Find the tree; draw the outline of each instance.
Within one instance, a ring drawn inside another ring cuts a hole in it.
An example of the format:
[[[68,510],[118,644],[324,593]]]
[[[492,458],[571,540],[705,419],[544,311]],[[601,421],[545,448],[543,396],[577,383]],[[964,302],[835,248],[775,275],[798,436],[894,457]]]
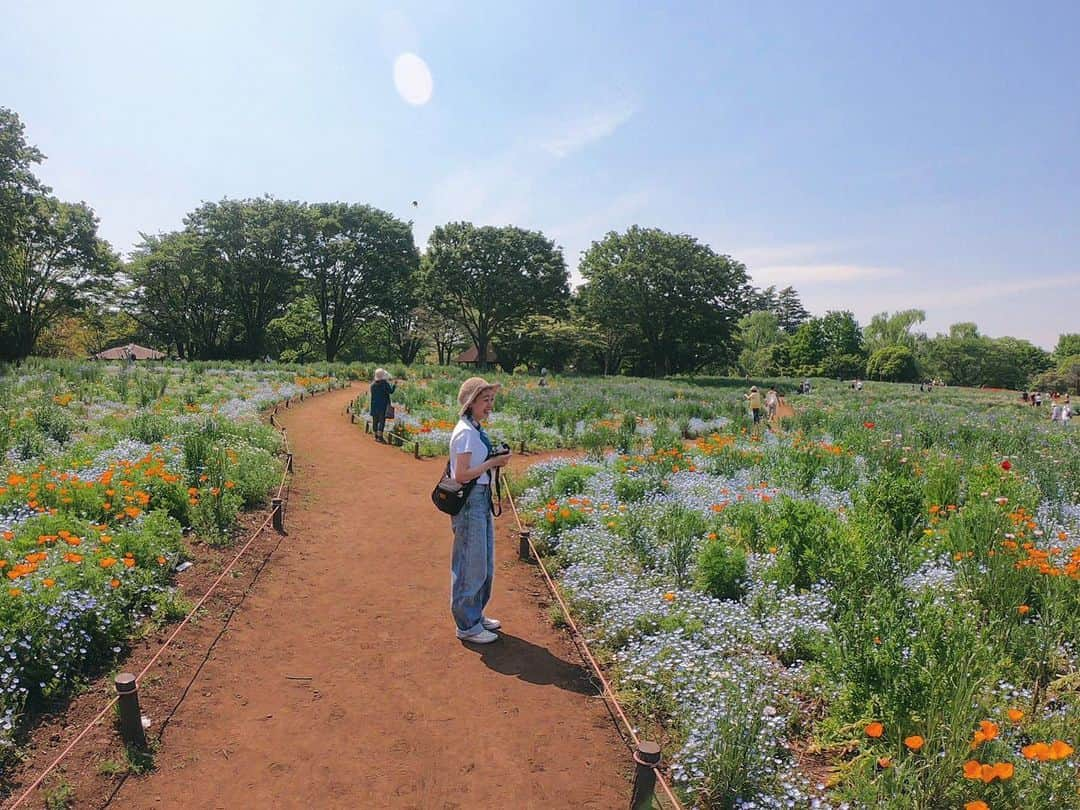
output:
[[[477,347],[482,365],[490,344],[511,336],[528,315],[557,314],[565,309],[569,297],[568,274],[561,250],[541,233],[513,227],[477,227],[466,221],[436,227],[430,236],[422,282],[430,304],[459,324]]]
[[[602,240],[591,245],[578,267],[585,279],[590,316],[602,330],[633,328],[648,373],[659,375],[698,370],[707,365],[727,363],[733,354],[737,319],[742,315],[747,278],[744,266],[729,257],[719,255],[690,236],[633,226],[623,234],[611,232]]]
[[[26,209],[13,217],[11,240],[4,249],[0,271],[0,309],[10,338],[4,342],[4,351],[10,356],[20,360],[30,354],[42,332],[57,316],[75,311],[93,288],[103,285],[115,270],[116,259],[105,242],[97,237],[97,220],[92,210],[83,203],[74,204],[64,203],[51,196],[40,195],[29,201]]]
[[[1060,335],[1056,346],[1053,352],[1053,357],[1056,363],[1073,356],[1080,356],[1080,333],[1065,333]]]
[[[206,253],[206,259],[220,286],[230,313],[229,338],[239,356],[253,360],[265,356],[268,323],[282,314],[297,290],[299,279],[296,257],[296,246],[302,215],[300,204],[265,198],[205,203],[185,218],[185,226],[199,241]]]
[[[917,309],[900,310],[891,315],[887,312],[880,313],[873,316],[870,322],[862,331],[866,352],[873,353],[880,349],[892,346],[905,346],[914,352],[918,340],[922,337],[911,332],[912,327],[925,321],[925,311]]]
[[[898,344],[884,346],[875,350],[870,356],[866,365],[867,376],[872,379],[896,382],[911,382],[918,379],[918,370],[914,353],[908,346]]]
[[[402,331],[404,322],[409,321],[415,304],[412,300],[418,259],[410,225],[372,206],[338,203],[309,205],[304,209],[295,250],[302,274],[317,305],[322,327],[326,359],[331,362],[356,334],[362,323],[381,313],[393,324],[392,341],[402,349],[412,341]],[[415,357],[419,346],[404,351]]]
[[[279,361],[289,363],[307,363],[325,357],[325,349],[323,345],[323,332],[319,309],[314,299],[310,296],[303,296],[292,301],[283,315],[271,321],[267,328],[268,337],[274,342],[279,351]]]
[[[810,314],[802,304],[797,293],[793,287],[789,286],[784,288],[778,293],[776,307],[772,310],[777,317],[781,328],[788,334],[793,334],[804,323],[810,318]]]
[[[185,359],[209,359],[227,356],[231,314],[225,287],[203,239],[188,230],[153,236],[144,235],[126,271],[133,281],[128,309],[152,338],[163,345],[175,346],[178,357]]]
[[[771,312],[763,311],[755,311],[744,317],[738,322],[739,343],[742,347],[738,361],[739,370],[743,373],[755,377],[766,376],[778,373],[779,369],[776,363],[777,357],[774,348],[786,339],[786,333],[781,329],[777,316]]]

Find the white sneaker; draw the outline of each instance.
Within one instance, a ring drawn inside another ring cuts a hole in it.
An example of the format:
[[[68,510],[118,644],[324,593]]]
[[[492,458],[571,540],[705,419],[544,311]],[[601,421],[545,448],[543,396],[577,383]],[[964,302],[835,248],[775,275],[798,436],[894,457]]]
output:
[[[485,617],[482,620],[483,627],[487,630],[491,631],[501,629],[501,622],[497,619]]]
[[[491,643],[499,639],[499,636],[495,633],[485,630],[483,630],[478,633],[462,638],[460,640],[468,643],[477,644],[486,644]]]

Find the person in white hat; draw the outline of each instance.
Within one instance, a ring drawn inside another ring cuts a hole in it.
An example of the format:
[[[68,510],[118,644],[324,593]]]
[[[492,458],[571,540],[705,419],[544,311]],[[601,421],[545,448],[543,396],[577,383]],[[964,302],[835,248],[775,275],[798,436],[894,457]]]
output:
[[[478,377],[472,377],[464,381],[459,390],[460,418],[453,431],[450,442],[450,475],[461,484],[477,481],[460,512],[451,518],[454,535],[451,565],[451,612],[455,621],[457,638],[470,643],[484,644],[496,641],[499,637],[494,631],[502,626],[498,620],[484,615],[484,610],[491,597],[494,572],[494,521],[491,508],[491,469],[504,466],[511,456],[508,452],[492,456],[493,446],[481,424],[492,412],[496,393],[501,386]]]

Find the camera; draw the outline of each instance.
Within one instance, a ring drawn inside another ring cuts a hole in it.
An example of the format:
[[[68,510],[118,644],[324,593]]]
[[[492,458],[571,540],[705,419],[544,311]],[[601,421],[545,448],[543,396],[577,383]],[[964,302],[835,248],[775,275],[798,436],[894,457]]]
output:
[[[509,446],[505,443],[503,443],[497,447],[493,448],[490,453],[490,457],[495,457],[510,454],[511,450]]]

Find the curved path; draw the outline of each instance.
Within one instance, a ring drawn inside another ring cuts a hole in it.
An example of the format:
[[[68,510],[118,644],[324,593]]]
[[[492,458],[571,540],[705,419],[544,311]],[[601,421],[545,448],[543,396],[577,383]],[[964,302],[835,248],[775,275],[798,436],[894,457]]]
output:
[[[568,640],[552,628],[543,609],[548,595],[535,570],[517,561],[509,514],[499,522],[495,594],[489,612],[504,622],[503,639],[486,647],[472,648],[456,640],[449,612],[450,521],[433,508],[428,497],[443,462],[418,462],[403,452],[376,444],[342,414],[355,389],[318,396],[278,415],[293,445],[296,472],[286,522],[289,535],[239,611],[168,728],[152,775],[127,780],[110,806],[121,808],[477,808],[613,808],[628,804],[630,759]]]

